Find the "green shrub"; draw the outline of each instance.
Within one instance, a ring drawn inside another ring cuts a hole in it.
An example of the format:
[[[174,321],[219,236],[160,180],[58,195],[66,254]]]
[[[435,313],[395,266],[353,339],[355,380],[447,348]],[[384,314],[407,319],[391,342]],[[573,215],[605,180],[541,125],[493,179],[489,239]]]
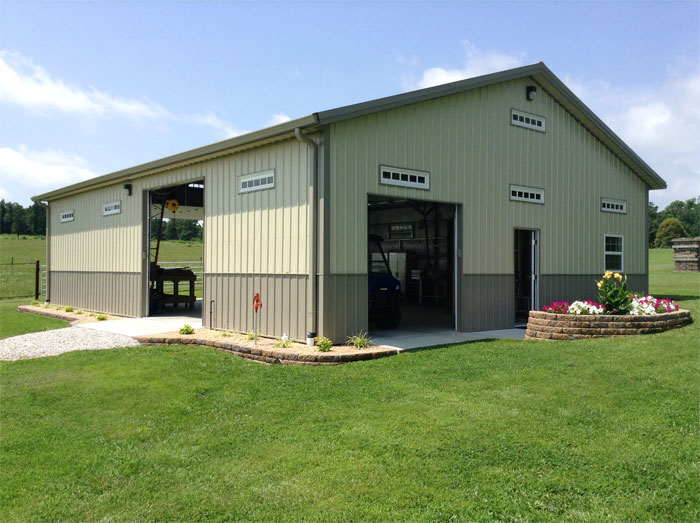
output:
[[[274,342],[274,346],[280,348],[287,348],[291,346],[292,342],[292,341],[285,333],[280,339]]]
[[[668,248],[672,246],[672,240],[675,238],[686,237],[687,233],[681,221],[676,218],[666,218],[661,223],[658,228],[654,242],[654,247],[659,248]]]
[[[32,306],[39,306],[40,302],[37,300],[32,300],[31,303]]]
[[[194,331],[193,327],[188,324],[185,324],[180,328],[179,333],[185,335],[189,335],[194,333]]]
[[[78,310],[73,311],[77,314],[83,314],[83,310],[77,309]]]
[[[220,331],[219,336],[223,337],[227,337],[231,336],[231,333],[229,331],[225,330],[224,331]]]
[[[356,348],[366,348],[372,345],[373,341],[369,336],[369,334],[360,330],[359,333],[348,337],[346,344],[352,346]]]
[[[248,340],[254,340],[255,338],[255,333],[253,331],[249,331],[246,336]]]
[[[318,350],[322,352],[326,352],[330,351],[333,345],[332,341],[326,337],[316,337],[315,340],[316,341]]]
[[[107,315],[105,314],[97,314],[96,317],[98,321],[103,321],[107,320]]]
[[[64,312],[73,312],[74,310],[75,309],[71,306],[66,306],[64,310],[66,311]]]

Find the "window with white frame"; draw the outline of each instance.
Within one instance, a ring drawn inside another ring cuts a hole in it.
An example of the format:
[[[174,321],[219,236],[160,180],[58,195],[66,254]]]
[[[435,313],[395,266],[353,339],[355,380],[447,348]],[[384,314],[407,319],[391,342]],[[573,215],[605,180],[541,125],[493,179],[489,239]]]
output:
[[[75,216],[74,209],[63,211],[60,214],[60,222],[62,223],[67,222],[74,221]]]
[[[601,198],[601,211],[608,212],[626,214],[626,201],[608,198]]]
[[[274,188],[275,184],[275,169],[242,176],[238,177],[238,193],[243,193],[261,190]]]
[[[624,240],[623,236],[615,235],[604,235],[604,270],[607,271],[624,272]]]
[[[544,189],[515,185],[509,185],[510,196],[510,200],[544,204]]]
[[[430,174],[427,172],[380,165],[380,184],[401,186],[427,190],[430,188],[429,181]]]
[[[511,109],[511,124],[517,126],[523,127],[541,132],[545,132],[545,127],[546,121],[544,117],[528,113],[514,109]]]

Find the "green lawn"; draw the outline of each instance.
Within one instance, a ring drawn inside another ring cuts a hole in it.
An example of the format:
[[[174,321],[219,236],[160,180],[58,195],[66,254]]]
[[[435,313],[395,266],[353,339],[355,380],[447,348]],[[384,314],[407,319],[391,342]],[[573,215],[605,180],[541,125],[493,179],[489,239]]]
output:
[[[329,368],[265,366],[204,347],[148,347],[77,353],[0,365],[1,482],[0,503],[5,520],[59,519],[76,520],[427,520],[644,520],[697,521],[700,516],[700,495],[697,397],[700,392],[700,326],[695,325],[658,335],[570,342],[493,341],[472,343]],[[652,277],[652,293],[685,296],[682,306],[700,318],[699,290],[665,273]]]
[[[17,305],[27,305],[31,302],[27,299],[5,299],[0,301],[0,339],[27,333],[56,329],[68,326],[68,321],[28,314],[24,314],[17,312]]]

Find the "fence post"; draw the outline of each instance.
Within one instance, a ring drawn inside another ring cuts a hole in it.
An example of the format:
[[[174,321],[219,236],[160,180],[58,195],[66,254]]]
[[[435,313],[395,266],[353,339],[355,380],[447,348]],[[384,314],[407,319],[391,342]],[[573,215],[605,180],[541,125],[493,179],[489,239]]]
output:
[[[39,298],[40,293],[41,289],[40,276],[40,260],[36,260],[35,271],[35,300],[38,300]]]

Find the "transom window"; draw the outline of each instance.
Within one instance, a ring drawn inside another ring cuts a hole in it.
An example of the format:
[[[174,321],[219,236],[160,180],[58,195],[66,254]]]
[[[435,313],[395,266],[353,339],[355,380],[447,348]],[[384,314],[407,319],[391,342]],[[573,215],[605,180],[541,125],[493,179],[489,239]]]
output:
[[[238,177],[238,192],[243,193],[261,190],[274,188],[275,184],[275,169]]]
[[[74,215],[74,211],[73,209],[65,211],[62,211],[60,215],[60,222],[67,222],[74,221],[75,216]]]
[[[608,198],[601,198],[601,211],[607,212],[626,214],[626,201]]]
[[[604,270],[607,271],[624,272],[624,253],[623,249],[624,245],[624,240],[623,236],[613,235],[604,235]]]
[[[544,204],[544,189],[535,188],[515,185],[510,185],[510,200]]]
[[[408,187],[429,190],[429,178],[430,174],[427,172],[380,165],[380,184],[393,185]]]
[[[513,109],[511,111],[511,124],[517,126],[523,127],[541,132],[545,132],[545,127],[546,121],[544,117]]]

